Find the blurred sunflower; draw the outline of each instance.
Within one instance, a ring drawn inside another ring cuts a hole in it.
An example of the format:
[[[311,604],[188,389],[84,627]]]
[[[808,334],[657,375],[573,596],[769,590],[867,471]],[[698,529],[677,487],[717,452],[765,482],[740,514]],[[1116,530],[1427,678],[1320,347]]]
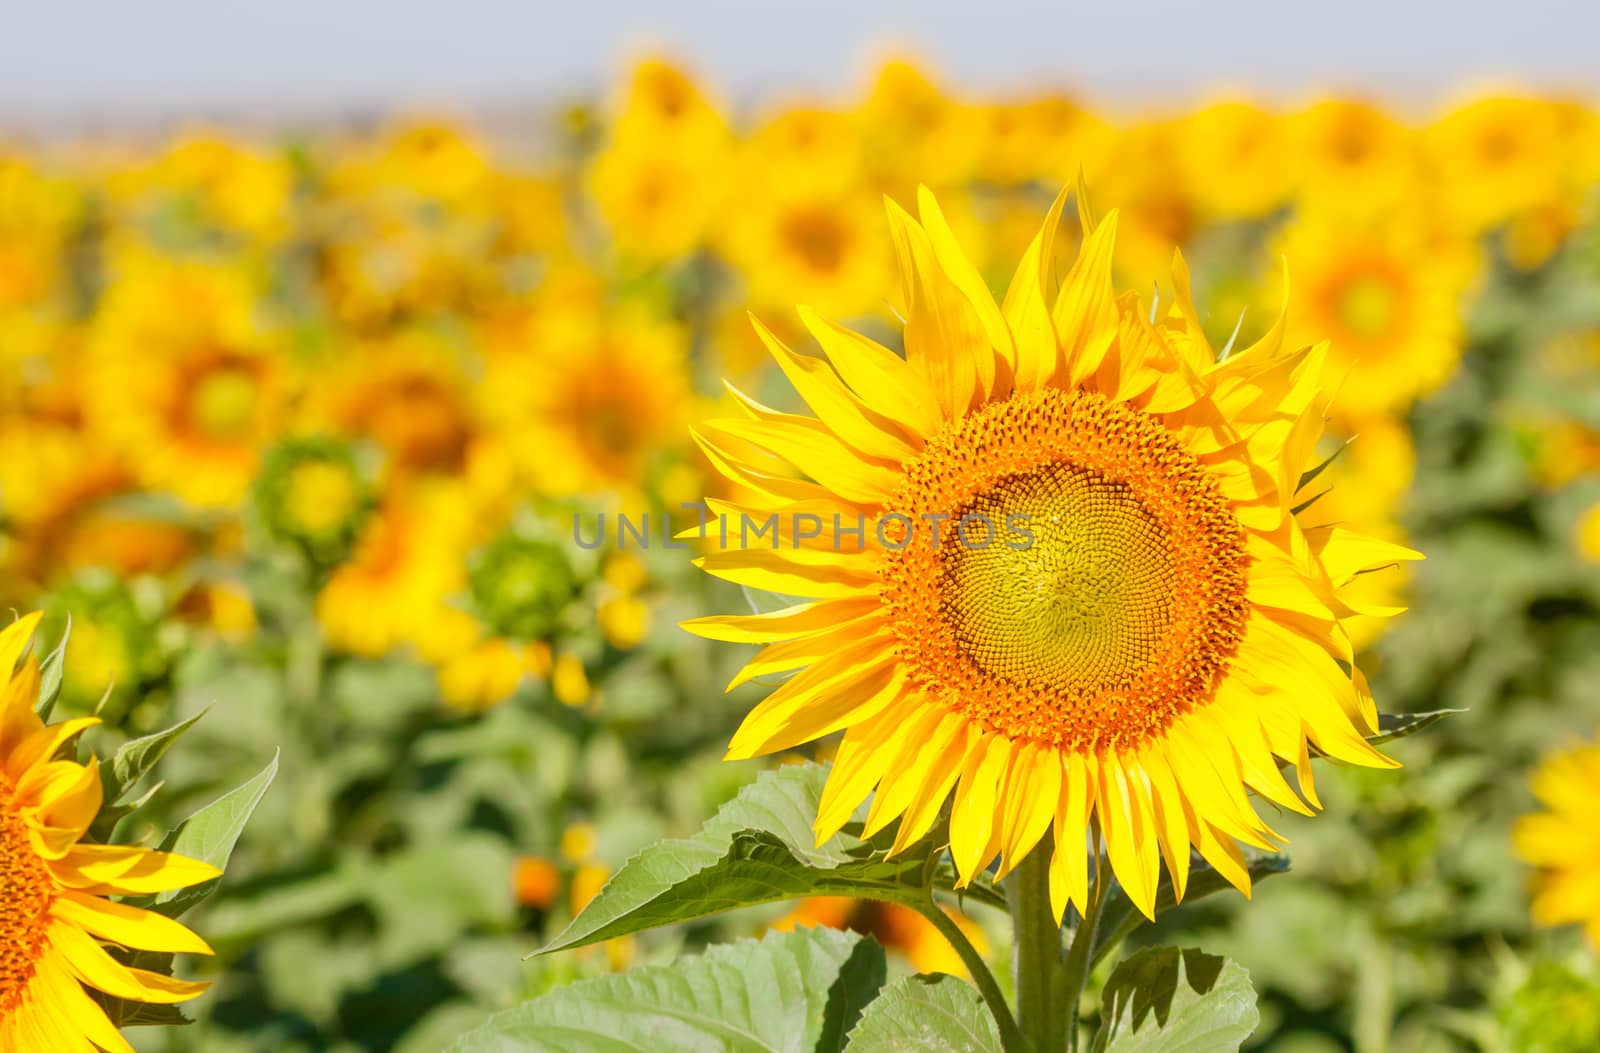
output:
[[[130,465],[146,488],[170,492],[198,506],[225,506],[235,503],[249,488],[262,447],[279,428],[289,391],[288,368],[279,343],[257,318],[261,290],[242,264],[167,260],[137,250],[125,256],[91,332],[85,381],[88,426]]]
[[[66,273],[63,264],[70,236],[83,211],[79,193],[68,181],[48,175],[26,160],[0,154],[0,316],[10,310],[40,306],[60,291]]]
[[[319,374],[319,381],[307,399],[304,417],[307,428],[371,441],[385,454],[385,476],[402,481],[429,474],[452,475],[462,472],[478,427],[472,399],[472,381],[463,352],[427,329],[405,329],[341,350]]]
[[[128,168],[113,174],[109,189],[121,208],[140,211],[152,204],[173,213],[172,219],[202,228],[207,232],[277,242],[290,233],[290,208],[295,176],[288,156],[217,131],[195,130],[182,134],[148,166]]]
[[[262,527],[270,538],[296,547],[315,564],[331,567],[347,557],[372,507],[374,495],[354,449],[339,440],[327,438],[289,439],[268,452],[255,485],[255,507]]]
[[[1069,97],[1049,95],[1020,101],[995,104],[982,108],[984,148],[979,163],[979,178],[1004,186],[1038,181],[1055,184],[1074,178],[1081,169],[1091,179],[1097,178],[1115,139],[1115,129],[1107,122]]]
[[[206,863],[132,846],[85,843],[83,838],[102,808],[102,784],[96,761],[84,766],[62,755],[63,749],[98,720],[87,718],[46,726],[33,711],[39,688],[38,668],[31,660],[14,672],[39,620],[34,614],[0,632],[0,879],[0,1050],[14,1052],[90,1053],[95,1047],[114,1053],[133,1053],[103,1009],[103,996],[153,1004],[174,1004],[198,996],[206,987],[124,964],[105,945],[159,953],[211,954],[205,942],[178,922],[110,897],[144,896],[194,886],[221,874]]]
[[[775,931],[786,932],[798,928],[824,927],[858,932],[871,937],[884,947],[903,954],[918,973],[943,973],[956,976],[969,976],[965,965],[949,942],[928,919],[909,907],[889,902],[829,896],[808,898],[798,902],[792,910],[767,927]],[[981,928],[960,912],[946,909],[947,915],[981,954],[988,956],[988,942]]]
[[[570,609],[579,596],[580,581],[564,546],[543,534],[540,523],[525,519],[513,521],[466,557],[467,587],[464,603],[446,605],[436,619],[437,630],[421,651],[438,669],[441,695],[447,704],[466,711],[482,711],[509,698],[525,681],[546,679],[552,671],[552,640],[569,625]]]
[[[745,182],[736,204],[732,205],[720,239],[725,255],[744,277],[755,305],[790,303],[799,298],[834,316],[855,316],[878,306],[891,266],[881,232],[881,212],[877,197],[862,191],[834,195],[805,191],[780,192],[758,177]]]
[[[1187,245],[1201,227],[1202,215],[1193,191],[1182,174],[1179,159],[1178,123],[1170,121],[1149,121],[1132,126],[1119,136],[1105,166],[1102,186],[1106,186],[1107,204],[1117,207],[1120,218],[1116,265],[1133,287],[1148,288],[1166,277],[1175,248]]]
[[[1517,857],[1537,870],[1532,911],[1535,922],[1548,926],[1582,924],[1592,944],[1600,950],[1600,829],[1594,822],[1595,801],[1600,794],[1600,746],[1585,742],[1545,758],[1532,776],[1532,790],[1545,810],[1522,817],[1512,834]]]
[[[605,314],[581,310],[556,312],[534,323],[524,333],[525,343],[510,343],[489,350],[486,376],[482,388],[492,405],[485,409],[503,429],[538,492],[551,496],[609,493],[625,497],[638,491],[669,443],[681,432],[692,396],[687,370],[687,333],[678,325],[628,311]]]
[[[1209,215],[1225,219],[1262,217],[1284,203],[1295,185],[1298,161],[1285,119],[1246,100],[1226,100],[1203,107],[1179,121],[1176,133],[1177,157],[1182,176],[1200,208]]]
[[[135,476],[124,463],[93,436],[54,422],[15,418],[0,426],[0,491],[9,546],[5,561],[11,587],[25,585],[28,595],[8,595],[9,601],[23,604],[62,575],[95,566],[126,576],[164,572],[178,566],[195,548],[196,532],[186,523],[143,513],[116,500],[132,491]]]
[[[589,190],[622,253],[653,263],[685,258],[702,245],[724,193],[724,168],[715,158],[628,139],[611,144],[595,158],[589,173]]]
[[[785,109],[759,122],[740,148],[739,166],[784,193],[801,191],[813,194],[843,194],[863,188],[863,157],[868,148],[859,121],[851,114],[813,106],[796,106]]]
[[[648,59],[636,65],[622,95],[607,144],[594,159],[588,173],[589,190],[623,254],[653,263],[683,258],[702,245],[725,189],[732,139],[720,112],[683,70],[660,59]]]
[[[948,96],[921,67],[906,57],[890,57],[879,66],[866,96],[855,112],[866,144],[866,174],[872,188],[896,198],[913,193],[919,180],[940,187],[968,180],[978,168],[985,146],[985,117],[980,108]]]
[[[1511,96],[1487,96],[1451,110],[1424,133],[1425,159],[1432,169],[1432,182],[1446,216],[1468,233],[1478,232],[1557,198],[1564,185],[1568,163],[1566,125],[1562,109],[1548,100]]]
[[[1287,338],[1292,343],[1324,338],[1330,342],[1328,382],[1339,390],[1331,408],[1342,417],[1359,420],[1408,407],[1415,399],[1436,389],[1453,373],[1463,350],[1461,307],[1469,276],[1470,246],[1442,244],[1416,224],[1390,217],[1367,223],[1352,223],[1347,216],[1302,213],[1285,233],[1283,250],[1295,293],[1289,308]]]
[[[1420,192],[1419,156],[1415,133],[1374,105],[1353,99],[1327,98],[1290,117],[1292,147],[1300,158],[1301,195],[1316,208],[1364,214],[1392,209]]]
[[[730,759],[773,753],[843,730],[815,824],[820,838],[837,832],[869,794],[868,835],[898,819],[897,851],[928,832],[951,792],[950,851],[963,884],[998,856],[1003,877],[1054,829],[1049,885],[1056,914],[1089,904],[1087,843],[1092,823],[1104,840],[1112,871],[1142,913],[1153,914],[1162,859],[1181,898],[1194,849],[1243,891],[1251,884],[1238,840],[1270,851],[1278,841],[1245,797],[1247,789],[1303,813],[1317,805],[1310,764],[1313,751],[1364,766],[1393,766],[1363,738],[1377,729],[1377,709],[1352,658],[1341,591],[1357,573],[1417,554],[1340,528],[1304,531],[1291,510],[1324,420],[1323,346],[1286,351],[1279,329],[1218,363],[1189,304],[1186,271],[1174,274],[1179,299],[1157,326],[1134,294],[1119,296],[1110,284],[1116,214],[1098,224],[1083,206],[1084,247],[1057,294],[1047,268],[1062,195],[998,306],[956,243],[931,193],[920,194],[921,224],[893,205],[889,217],[902,267],[906,358],[805,311],[827,361],[770,349],[818,417],[782,414],[746,398],[747,417],[704,424],[697,433],[718,467],[760,496],[748,513],[779,516],[783,544],[709,552],[698,563],[719,578],[807,600],[774,613],[696,618],[684,626],[711,639],[767,644],[733,681],[799,670],[748,715],[730,743]],[[803,513],[869,524],[854,544],[837,532],[807,539],[785,519]],[[770,474],[730,451],[745,441],[786,460],[808,480]],[[1296,768],[1299,793],[1282,778],[1280,762]]]
[[[394,493],[364,524],[349,560],[336,568],[315,599],[315,614],[327,641],[333,648],[366,657],[382,657],[406,645],[425,646],[430,638],[432,619],[447,597],[458,593],[465,577],[459,557],[471,528],[474,510],[455,485],[435,483]]]

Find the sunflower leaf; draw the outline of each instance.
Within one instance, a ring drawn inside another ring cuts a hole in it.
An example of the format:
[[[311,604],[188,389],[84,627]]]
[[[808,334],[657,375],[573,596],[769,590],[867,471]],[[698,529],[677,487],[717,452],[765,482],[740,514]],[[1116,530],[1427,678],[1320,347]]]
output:
[[[883,985],[886,969],[882,947],[855,934],[820,928],[768,934],[764,938],[713,947],[701,956],[575,983],[497,1014],[484,1025],[460,1037],[446,1053],[625,1053],[636,1050],[714,1049],[732,1053],[840,1053],[863,1008]]]
[[[206,715],[205,710],[179,723],[163,730],[124,743],[114,754],[110,765],[101,767],[101,775],[106,800],[114,805],[126,805],[130,803],[124,797],[141,779],[151,771],[172,744]]]
[[[1122,962],[1108,979],[1102,997],[1102,1024],[1090,1048],[1092,1053],[1235,1053],[1261,1022],[1254,989],[1247,972],[1234,962],[1194,950],[1163,946],[1142,950]]]
[[[996,1025],[976,987],[948,974],[924,975],[903,978],[888,987],[866,1008],[847,1045],[845,1053],[1000,1053],[1003,1045]]]
[[[812,826],[829,768],[823,764],[789,765],[762,775],[725,806],[692,838],[659,842],[638,853],[623,866],[567,929],[540,951],[546,953],[583,946],[654,927],[705,917],[742,907],[816,895],[856,896],[912,904],[927,899],[935,836],[889,860],[885,839],[862,840],[856,824],[817,846]]]
[[[168,834],[161,846],[161,850],[172,852],[225,869],[237,840],[276,776],[278,768],[278,755],[276,751],[267,766],[249,780],[199,810]],[[219,883],[219,878],[193,887],[161,893],[152,908],[170,917],[177,917],[212,894]]]
[[[51,717],[63,683],[65,655],[72,628],[70,612],[66,618],[61,637],[54,649],[41,661],[39,669],[40,675],[39,698],[35,708],[42,721],[48,722]]]
[[[1466,712],[1465,709],[1456,708],[1409,714],[1399,714],[1381,713],[1379,717],[1379,733],[1367,737],[1367,742],[1374,744],[1381,744],[1408,737],[1434,725],[1448,716]]]

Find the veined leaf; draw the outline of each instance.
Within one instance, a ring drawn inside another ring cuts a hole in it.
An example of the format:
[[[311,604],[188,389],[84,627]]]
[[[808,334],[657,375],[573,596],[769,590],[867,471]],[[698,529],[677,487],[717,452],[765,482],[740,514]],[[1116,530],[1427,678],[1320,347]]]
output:
[[[1108,979],[1102,998],[1102,1023],[1092,1046],[1092,1053],[1236,1053],[1260,1022],[1255,993],[1246,970],[1231,961],[1190,949],[1158,947],[1143,950],[1123,961]]]
[[[1002,1045],[998,1029],[977,988],[949,974],[909,976],[889,986],[867,1007],[851,1037],[845,1053],[1001,1053]]]
[[[177,853],[224,869],[243,829],[273,781],[278,769],[278,756],[275,752],[273,757],[264,769],[243,784],[196,812],[170,833],[161,845],[162,850]],[[218,879],[194,887],[162,893],[156,897],[154,909],[171,917],[176,917],[214,893]]]
[[[871,1000],[884,982],[886,966],[882,947],[855,934],[818,927],[710,948],[704,955],[667,966],[651,966],[566,986],[492,1017],[485,1025],[459,1038],[447,1053],[678,1053],[840,1053],[865,1004]]]
[[[814,895],[843,895],[916,903],[927,897],[933,841],[926,841],[891,860],[887,858],[887,841],[867,841],[853,835],[855,824],[818,847],[812,826],[828,771],[826,765],[791,765],[762,775],[722,808],[693,838],[660,842],[643,850],[624,865],[571,925],[545,948],[543,953],[586,945],[649,928],[703,917],[741,907]]]

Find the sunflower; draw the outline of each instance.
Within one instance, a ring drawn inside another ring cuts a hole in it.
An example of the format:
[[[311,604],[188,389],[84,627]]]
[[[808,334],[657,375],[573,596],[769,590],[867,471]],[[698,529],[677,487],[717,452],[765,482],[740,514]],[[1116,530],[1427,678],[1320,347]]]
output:
[[[83,209],[79,196],[67,181],[47,175],[26,161],[0,154],[0,313],[15,309],[26,309],[45,304],[65,285],[65,266],[71,235]]]
[[[427,329],[415,328],[391,333],[382,338],[362,341],[332,358],[307,402],[303,421],[309,428],[372,441],[384,452],[386,476],[399,481],[426,475],[453,475],[463,471],[477,426],[464,353]]]
[[[781,191],[758,178],[746,181],[738,203],[731,208],[719,241],[725,254],[745,278],[753,303],[764,305],[791,302],[797,295],[833,316],[853,316],[879,305],[879,292],[889,277],[891,264],[880,233],[881,221],[875,197],[859,189],[833,194],[808,189]]]
[[[453,485],[431,484],[396,492],[365,521],[350,559],[333,572],[315,600],[315,613],[326,639],[336,649],[366,657],[381,657],[407,644],[423,645],[434,629],[429,620],[446,598],[459,590],[465,580],[458,556],[475,512]]]
[[[241,236],[276,243],[289,233],[294,179],[293,163],[287,153],[272,151],[223,133],[198,129],[176,138],[162,155],[148,165],[130,167],[111,175],[109,189],[125,210],[154,211],[156,206],[175,218],[236,238]],[[137,222],[139,217],[129,216],[125,219]]]
[[[1239,841],[1270,850],[1278,840],[1246,799],[1247,790],[1302,813],[1317,805],[1309,761],[1316,753],[1367,766],[1393,766],[1363,738],[1377,728],[1376,706],[1351,661],[1341,591],[1357,573],[1417,554],[1337,528],[1304,531],[1293,513],[1326,407],[1323,346],[1287,350],[1280,329],[1218,364],[1189,305],[1187,271],[1175,268],[1176,303],[1156,326],[1135,295],[1118,295],[1110,284],[1116,213],[1097,223],[1079,194],[1085,244],[1057,294],[1045,267],[1064,197],[1059,198],[998,307],[955,241],[931,192],[921,192],[921,223],[891,204],[889,218],[902,268],[905,357],[801,310],[826,359],[798,356],[773,339],[772,354],[818,416],[781,413],[747,398],[745,418],[706,423],[697,433],[711,460],[755,495],[745,515],[777,518],[777,543],[731,541],[698,561],[706,571],[739,584],[805,599],[776,613],[698,618],[684,625],[705,637],[766,645],[735,679],[799,670],[747,716],[729,746],[732,759],[768,754],[844,731],[815,822],[819,838],[833,835],[869,794],[868,835],[897,820],[896,851],[927,834],[951,792],[950,851],[962,884],[972,881],[998,855],[1003,876],[1054,831],[1049,870],[1054,910],[1089,906],[1085,845],[1092,827],[1104,841],[1112,871],[1144,914],[1153,914],[1162,858],[1181,897],[1193,848],[1243,891],[1250,883]],[[769,451],[807,478],[767,472],[735,452],[745,442]],[[1298,794],[1280,774],[1280,761],[1297,770]],[[832,526],[813,537],[806,514]]]
[[[1341,214],[1308,211],[1297,218],[1284,235],[1284,252],[1296,292],[1288,314],[1288,340],[1329,339],[1329,384],[1340,387],[1332,408],[1343,417],[1360,419],[1408,407],[1413,400],[1436,389],[1452,374],[1461,356],[1464,341],[1460,305],[1471,277],[1469,245],[1438,240],[1418,223],[1395,219],[1358,223]]]
[[[1265,215],[1284,203],[1294,186],[1297,164],[1286,120],[1241,98],[1206,105],[1181,121],[1177,129],[1177,156],[1182,175],[1203,212],[1225,219],[1252,218]]]
[[[968,976],[968,970],[949,942],[933,923],[912,908],[896,903],[847,897],[823,896],[804,899],[768,927],[774,931],[785,932],[800,928],[824,927],[857,932],[871,937],[886,948],[903,954],[917,972]],[[988,952],[988,942],[981,928],[960,912],[941,907],[951,920],[983,955]]]
[[[251,272],[240,264],[164,260],[138,250],[120,261],[125,272],[112,288],[90,334],[85,409],[91,428],[138,473],[139,481],[149,488],[171,492],[194,504],[213,507],[231,505],[245,493],[254,474],[261,446],[276,432],[287,396],[287,381],[277,342],[256,316],[257,285]]]
[[[1594,803],[1600,792],[1600,746],[1585,742],[1547,757],[1532,775],[1532,790],[1546,810],[1523,816],[1513,831],[1515,854],[1537,870],[1532,912],[1535,923],[1548,926],[1582,924],[1592,944],[1600,949],[1600,829],[1593,820]]]
[[[1558,198],[1569,176],[1568,118],[1559,103],[1516,96],[1486,96],[1452,110],[1423,133],[1424,152],[1445,213],[1465,231],[1476,233]]]
[[[1353,99],[1327,98],[1290,117],[1290,140],[1302,163],[1301,195],[1322,206],[1363,213],[1394,206],[1419,191],[1419,156],[1415,133],[1376,106]]]
[[[485,410],[500,422],[527,473],[542,494],[560,496],[634,491],[662,456],[666,438],[679,435],[691,395],[687,358],[687,334],[680,326],[637,312],[598,312],[581,309],[555,311],[529,326],[521,343],[509,342],[491,349],[483,389],[493,404]]]
[[[167,570],[179,563],[193,546],[190,532],[181,526],[117,511],[113,498],[132,488],[133,475],[120,460],[82,431],[55,422],[19,417],[0,425],[0,502],[13,550],[8,571],[15,585],[26,583],[30,591],[46,587],[64,572],[91,566],[107,567],[125,575]]]
[[[188,887],[216,878],[221,872],[206,864],[170,854],[128,846],[85,843],[82,838],[102,807],[102,784],[96,762],[85,765],[60,757],[63,747],[98,720],[87,718],[46,726],[33,711],[39,688],[39,669],[31,660],[14,672],[39,620],[32,614],[0,633],[0,880],[0,1053],[89,1053],[96,1048],[117,1053],[133,1052],[88,990],[135,1002],[174,1004],[198,996],[209,985],[182,981],[125,964],[108,952],[105,944],[158,953],[211,954],[208,945],[180,923],[109,897],[143,896]]]

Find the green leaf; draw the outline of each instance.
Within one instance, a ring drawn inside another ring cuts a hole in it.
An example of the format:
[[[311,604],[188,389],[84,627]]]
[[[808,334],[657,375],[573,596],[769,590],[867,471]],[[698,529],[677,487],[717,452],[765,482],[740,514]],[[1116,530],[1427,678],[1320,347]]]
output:
[[[822,764],[791,765],[764,773],[719,811],[693,839],[662,841],[645,849],[628,861],[566,930],[541,953],[577,947],[658,926],[695,919],[741,907],[814,895],[841,895],[920,903],[927,894],[933,840],[928,840],[889,860],[886,842],[866,841],[852,834],[853,825],[818,847],[812,829],[828,768]]]
[[[707,1053],[840,1053],[864,1006],[882,986],[887,968],[882,947],[855,934],[817,927],[710,948],[703,956],[683,959],[671,965],[647,967],[563,987],[492,1017],[485,1025],[459,1038],[447,1053],[630,1053],[691,1050]]]
[[[278,768],[278,756],[276,752],[265,768],[246,782],[193,814],[168,835],[161,845],[162,850],[177,853],[224,869],[238,838],[276,776]],[[156,897],[154,910],[175,918],[215,892],[220,878],[194,887],[161,893]]]
[[[1232,961],[1191,949],[1156,947],[1141,951],[1121,962],[1108,980],[1102,996],[1102,1022],[1092,1047],[1092,1053],[1235,1053],[1261,1022],[1248,972]]]
[[[867,1007],[851,1037],[845,1053],[1001,1053],[1002,1043],[996,1024],[977,989],[956,977],[941,974],[909,976],[888,987]]]
[[[1408,737],[1434,725],[1448,716],[1467,712],[1458,708],[1440,710],[1411,714],[1398,714],[1380,713],[1379,718],[1379,732],[1375,735],[1367,736],[1367,741],[1376,745]]]
[[[125,743],[116,751],[111,763],[111,778],[115,781],[107,783],[108,800],[116,801],[151,770],[173,743],[206,714],[202,711],[174,726]]]
[[[40,662],[40,683],[39,696],[36,711],[42,720],[49,722],[63,683],[65,654],[72,627],[70,612],[66,617],[61,638],[54,649]]]
[[[196,723],[205,713],[201,712],[177,725],[125,743],[117,750],[110,765],[102,766],[100,770],[106,806],[96,818],[91,828],[91,834],[101,840],[108,840],[119,822],[147,802],[153,794],[156,786],[134,799],[129,796],[134,786],[151,771],[173,742]]]

